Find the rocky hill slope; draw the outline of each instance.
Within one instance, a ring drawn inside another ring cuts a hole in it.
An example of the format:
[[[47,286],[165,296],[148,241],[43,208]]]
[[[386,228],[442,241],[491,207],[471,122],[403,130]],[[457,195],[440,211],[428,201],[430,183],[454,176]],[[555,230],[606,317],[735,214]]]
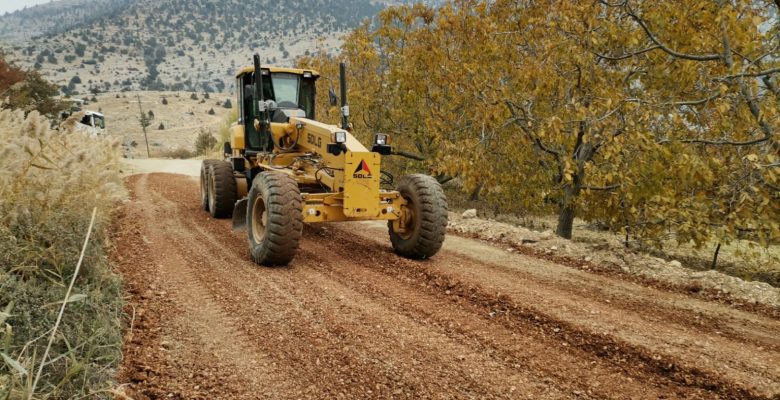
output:
[[[30,8],[0,17],[0,48],[20,65],[38,69],[49,79],[59,85],[64,94],[82,95],[88,92],[146,89],[150,90],[227,91],[232,89],[232,77],[237,67],[249,63],[252,52],[259,52],[267,64],[290,65],[296,56],[316,51],[330,51],[339,45],[341,34],[372,17],[388,3],[369,0],[308,0],[256,1],[172,0],[164,2],[149,0],[62,0]]]

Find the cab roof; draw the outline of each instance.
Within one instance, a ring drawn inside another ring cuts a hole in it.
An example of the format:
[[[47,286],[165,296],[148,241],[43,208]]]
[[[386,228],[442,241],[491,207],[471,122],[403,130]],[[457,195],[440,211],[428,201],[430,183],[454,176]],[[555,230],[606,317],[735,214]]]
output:
[[[302,69],[281,67],[269,66],[261,66],[261,69],[267,70],[271,73],[289,73],[298,75],[302,75],[306,72],[310,72],[314,78],[321,76],[316,70],[308,69]],[[247,66],[238,70],[236,74],[236,78],[240,77],[248,73],[254,72],[254,66]]]

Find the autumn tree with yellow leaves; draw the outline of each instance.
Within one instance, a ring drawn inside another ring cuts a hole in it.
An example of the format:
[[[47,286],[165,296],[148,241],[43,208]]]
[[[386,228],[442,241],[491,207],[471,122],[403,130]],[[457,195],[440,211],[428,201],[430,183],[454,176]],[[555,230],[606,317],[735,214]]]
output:
[[[320,53],[299,60],[300,64],[322,70],[321,86],[337,80],[336,61],[347,61],[350,73],[350,99],[355,131],[365,139],[375,132],[392,133],[396,151],[412,163],[402,163],[408,168],[424,168],[442,181],[457,178],[468,192],[521,213],[558,213],[557,234],[570,239],[575,216],[596,221],[646,243],[659,244],[670,236],[680,243],[726,243],[737,238],[748,238],[767,244],[780,238],[780,139],[778,115],[780,98],[780,37],[778,3],[772,1],[638,0],[578,2],[550,0],[455,0],[436,8],[420,5],[392,7],[382,12],[373,26],[363,25],[346,38],[340,54],[331,58]],[[319,116],[337,117],[336,109],[322,109]],[[327,88],[320,86],[319,94],[327,97]]]

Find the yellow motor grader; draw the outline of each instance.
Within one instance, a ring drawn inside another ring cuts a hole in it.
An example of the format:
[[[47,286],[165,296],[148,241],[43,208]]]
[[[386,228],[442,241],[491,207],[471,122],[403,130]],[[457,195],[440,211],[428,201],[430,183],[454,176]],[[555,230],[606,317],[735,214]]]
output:
[[[430,176],[419,174],[405,176],[398,180],[395,190],[385,190],[380,187],[391,176],[381,171],[381,157],[392,153],[387,134],[376,134],[370,151],[350,133],[349,115],[344,64],[340,65],[341,126],[326,124],[315,120],[315,83],[320,75],[314,70],[269,67],[261,67],[259,55],[255,54],[253,66],[240,69],[236,76],[238,119],[230,128],[230,142],[224,144],[225,160],[203,160],[200,176],[201,206],[216,218],[232,217],[234,229],[246,228],[251,255],[255,262],[262,265],[286,265],[294,258],[302,235],[303,223],[379,220],[387,221],[391,243],[396,253],[409,258],[422,259],[433,256],[442,247],[447,225],[447,202],[441,186]],[[330,90],[331,105],[338,105],[338,96]]]

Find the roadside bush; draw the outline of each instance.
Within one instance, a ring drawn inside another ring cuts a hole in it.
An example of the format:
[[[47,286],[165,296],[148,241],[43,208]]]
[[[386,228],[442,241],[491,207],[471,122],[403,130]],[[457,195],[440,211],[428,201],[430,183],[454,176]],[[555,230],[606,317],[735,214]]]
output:
[[[75,124],[84,114],[78,113],[65,121],[59,131],[50,129],[50,122],[34,110],[26,116],[23,110],[0,110],[0,215],[0,327],[0,398],[27,398],[35,375],[68,284],[73,274],[94,206],[98,209],[96,224],[76,283],[35,392],[35,398],[93,398],[110,386],[114,368],[121,357],[121,288],[117,277],[112,273],[106,254],[106,229],[112,206],[124,196],[117,163],[119,143],[101,139],[92,139],[73,130]]]
[[[197,153],[191,150],[184,148],[180,148],[165,150],[160,153],[161,158],[183,159],[187,159],[192,158],[198,155]]]
[[[210,129],[202,129],[196,138],[195,145],[196,153],[199,155],[207,154],[210,151],[215,147],[217,143],[217,139],[213,136]]]

